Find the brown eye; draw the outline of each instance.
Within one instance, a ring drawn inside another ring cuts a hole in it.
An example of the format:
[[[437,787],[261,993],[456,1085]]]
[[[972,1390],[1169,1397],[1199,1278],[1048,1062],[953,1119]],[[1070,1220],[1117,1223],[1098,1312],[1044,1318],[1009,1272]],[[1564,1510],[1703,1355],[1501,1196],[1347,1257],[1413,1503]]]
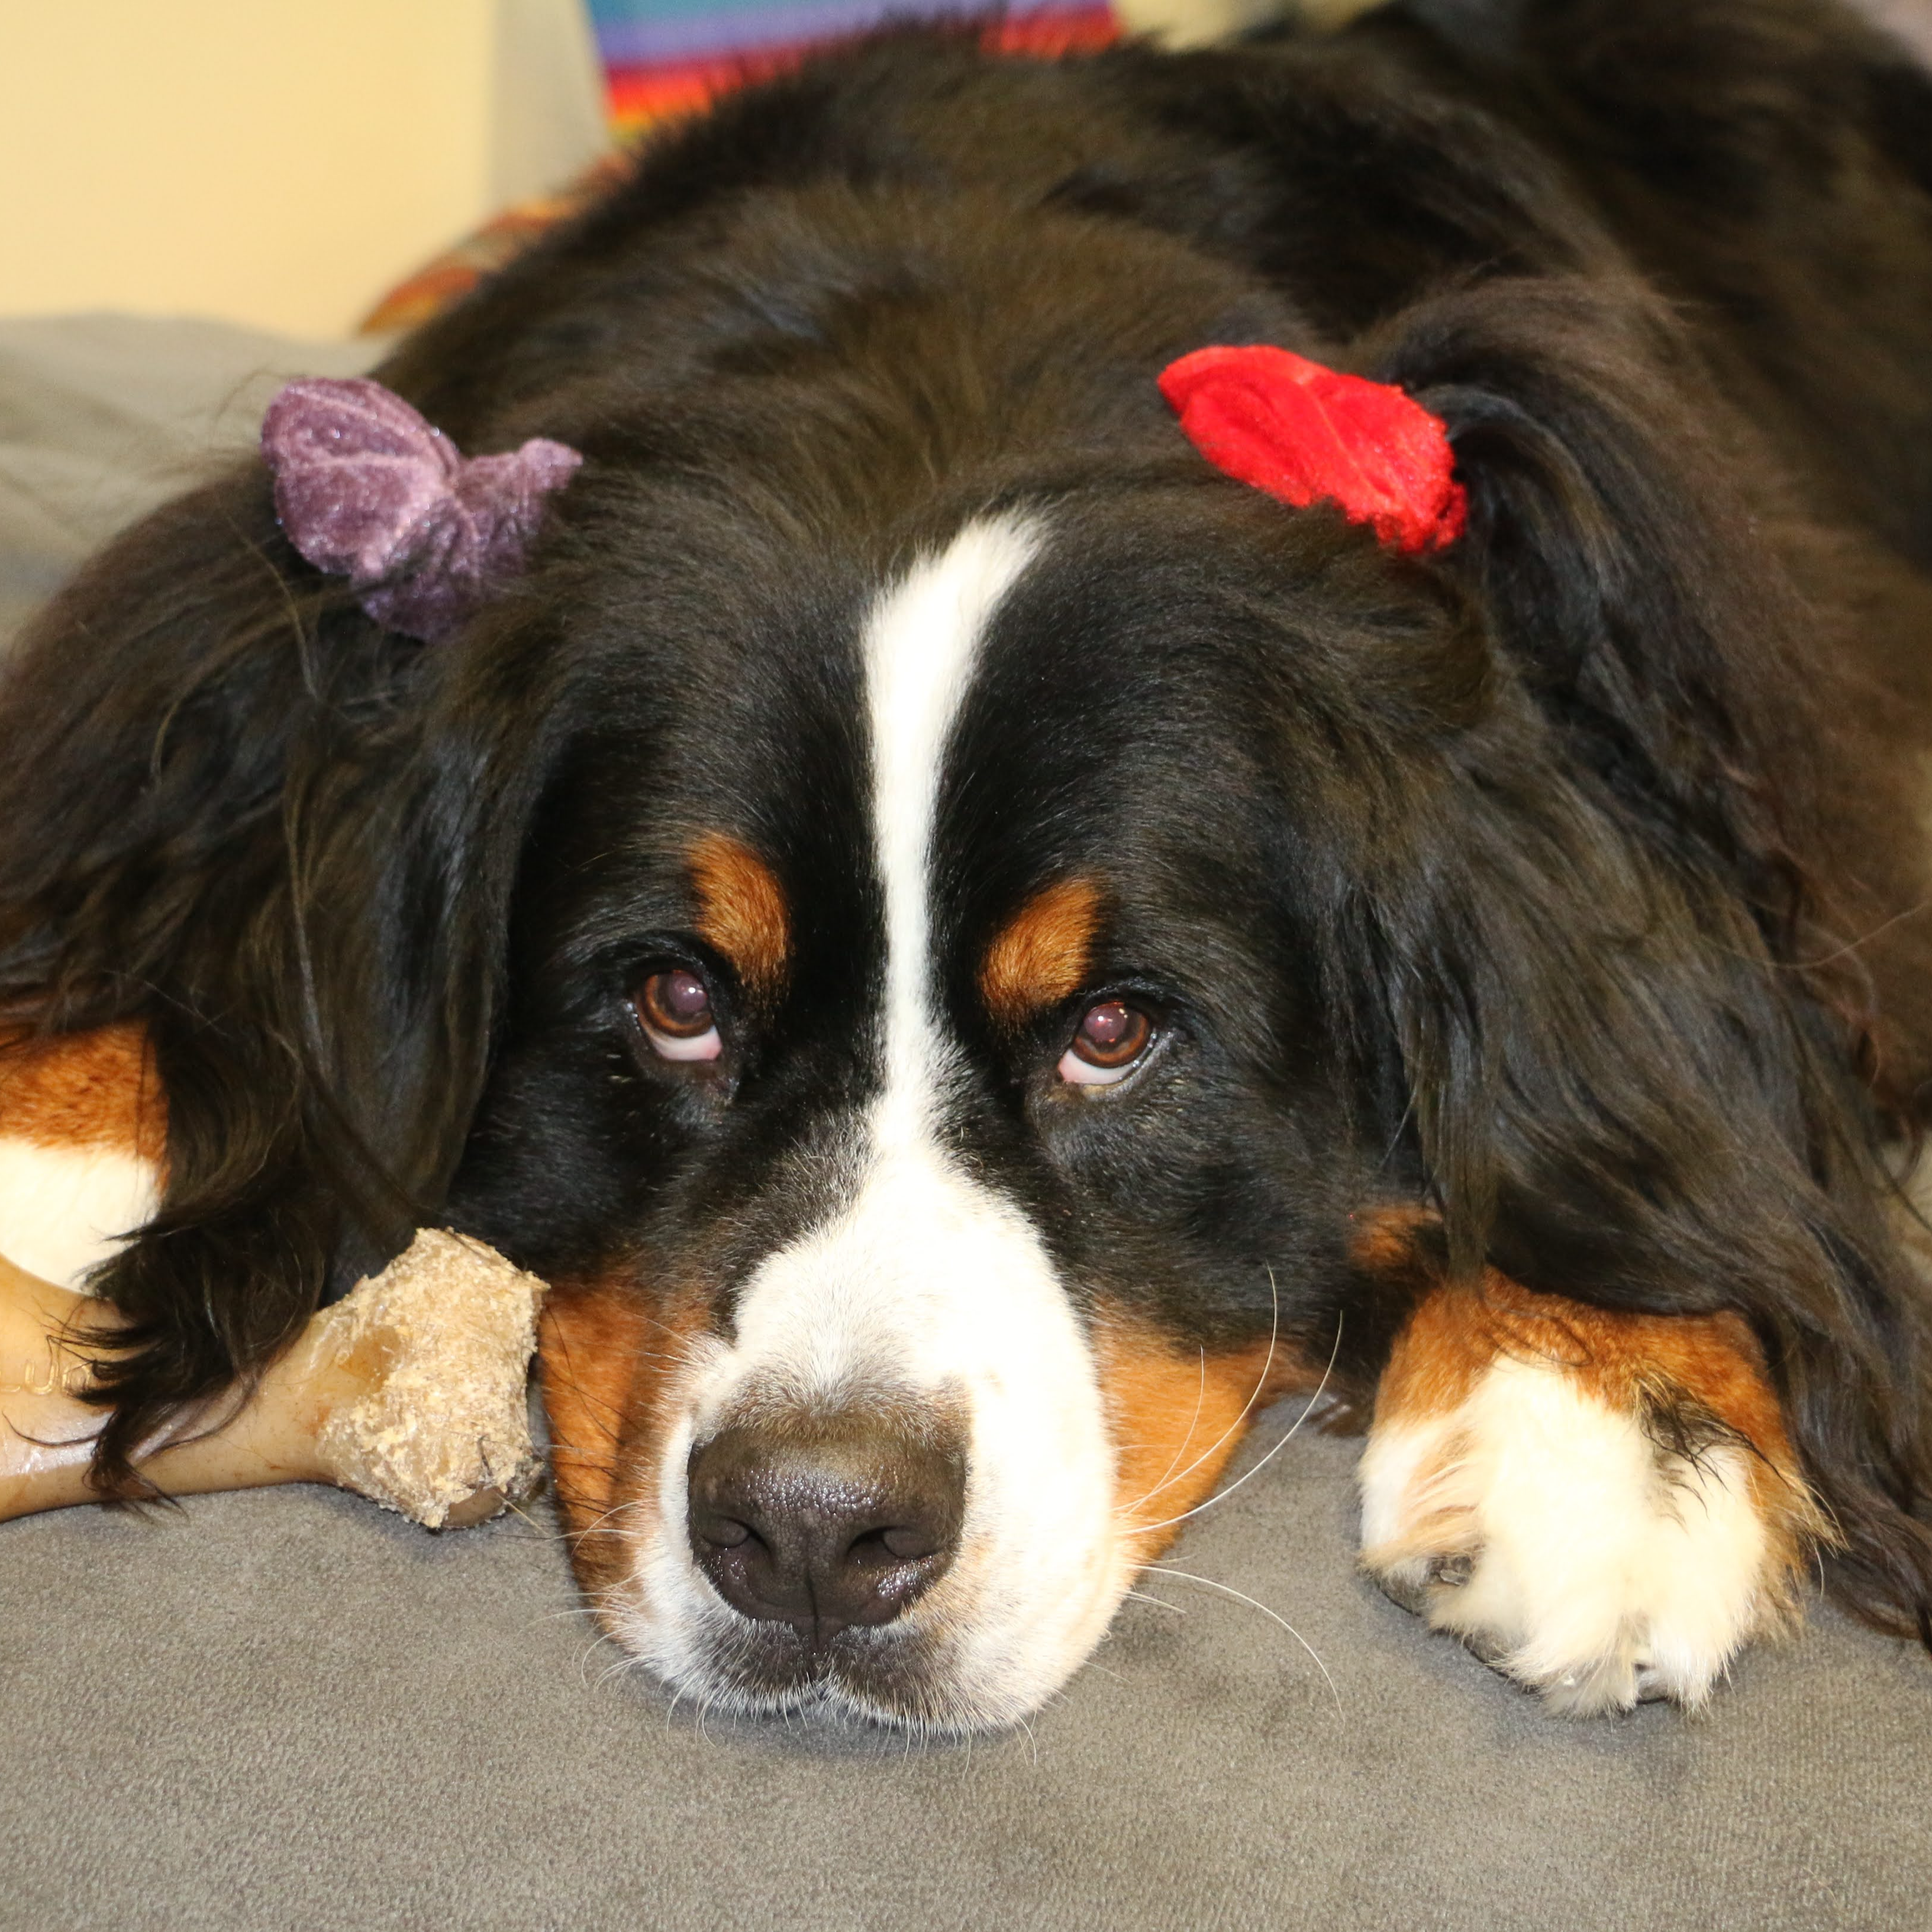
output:
[[[698,974],[676,968],[651,974],[633,997],[632,1004],[650,1045],[662,1058],[685,1061],[714,1059],[722,1052],[722,1040],[709,988]]]
[[[1107,1084],[1122,1078],[1147,1051],[1154,1037],[1154,1022],[1144,1010],[1116,998],[1098,1002],[1086,1010],[1058,1070],[1064,1079],[1080,1084]]]

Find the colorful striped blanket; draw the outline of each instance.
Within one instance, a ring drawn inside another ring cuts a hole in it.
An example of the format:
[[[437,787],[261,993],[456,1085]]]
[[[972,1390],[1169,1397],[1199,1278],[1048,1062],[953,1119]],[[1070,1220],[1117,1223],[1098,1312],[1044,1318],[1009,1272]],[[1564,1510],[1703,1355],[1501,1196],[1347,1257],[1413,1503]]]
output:
[[[612,121],[620,136],[640,130],[668,114],[690,110],[752,74],[772,71],[816,46],[878,26],[887,20],[969,19],[986,11],[964,0],[592,0],[592,10],[607,74]],[[1000,44],[1017,52],[1052,52],[1108,42],[1118,30],[1106,0],[1058,0],[1058,3],[1010,10],[994,31]]]
[[[1119,36],[1118,21],[1106,0],[1053,0],[993,14],[969,0],[591,0],[616,146],[609,158],[556,194],[514,205],[386,295],[362,326],[364,334],[387,334],[413,327],[441,312],[549,226],[602,194],[628,172],[628,154],[652,127],[700,109],[722,92],[780,72],[814,49],[892,20],[982,20],[991,44],[1012,55],[1042,57],[1107,45]]]

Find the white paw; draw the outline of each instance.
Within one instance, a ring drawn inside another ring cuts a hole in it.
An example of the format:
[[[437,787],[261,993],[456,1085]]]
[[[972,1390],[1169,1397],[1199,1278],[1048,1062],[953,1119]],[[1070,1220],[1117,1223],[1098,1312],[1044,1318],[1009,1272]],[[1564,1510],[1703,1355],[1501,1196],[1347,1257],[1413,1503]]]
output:
[[[1504,1355],[1494,1360],[1454,1410],[1378,1424],[1360,1463],[1364,1564],[1391,1595],[1567,1713],[1598,1714],[1658,1696],[1700,1705],[1742,1644],[1789,1618],[1796,1539],[1764,1515],[1757,1485],[1784,1481],[1743,1442],[1720,1436],[1686,1453],[1661,1447],[1638,1414],[1617,1411],[1558,1366]]]

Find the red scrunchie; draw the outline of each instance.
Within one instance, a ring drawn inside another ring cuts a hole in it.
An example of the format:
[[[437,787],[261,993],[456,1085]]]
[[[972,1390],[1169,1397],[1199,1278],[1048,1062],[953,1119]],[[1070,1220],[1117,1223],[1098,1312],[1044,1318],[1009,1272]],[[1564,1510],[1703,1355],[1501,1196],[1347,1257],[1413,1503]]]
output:
[[[1453,479],[1454,455],[1444,424],[1399,388],[1340,373],[1275,346],[1209,346],[1182,357],[1162,371],[1159,386],[1196,449],[1224,472],[1299,508],[1332,499],[1352,520],[1372,524],[1382,542],[1407,554],[1444,548],[1461,535],[1467,518],[1467,492]]]

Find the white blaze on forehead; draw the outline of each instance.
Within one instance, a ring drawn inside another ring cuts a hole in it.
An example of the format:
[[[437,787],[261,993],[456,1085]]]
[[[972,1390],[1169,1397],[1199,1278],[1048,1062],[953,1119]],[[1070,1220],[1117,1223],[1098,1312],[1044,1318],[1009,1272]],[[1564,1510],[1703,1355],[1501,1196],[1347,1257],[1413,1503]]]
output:
[[[883,1014],[885,1093],[874,1120],[874,1135],[888,1144],[916,1135],[926,1124],[934,1084],[944,1070],[932,1012],[934,965],[929,886],[933,830],[945,748],[964,700],[989,619],[1039,548],[1036,533],[1004,520],[972,524],[942,554],[917,565],[874,610],[864,638],[872,745],[874,831],[885,904],[886,980]]]
[[[762,1262],[743,1286],[731,1338],[700,1372],[661,1474],[662,1539],[640,1554],[639,1613],[629,1640],[676,1681],[709,1689],[705,1629],[717,1638],[722,1609],[682,1550],[683,1456],[689,1444],[726,1424],[736,1403],[766,1395],[832,1403],[878,1383],[965,1406],[970,1420],[967,1506],[958,1559],[904,1620],[949,1634],[948,1660],[932,1708],[952,1707],[962,1721],[998,1722],[1033,1708],[1078,1664],[1104,1628],[1125,1583],[1126,1564],[1112,1520],[1114,1463],[1091,1349],[1051,1258],[1026,1214],[961,1168],[942,1143],[940,1104],[957,1057],[939,1009],[932,889],[934,828],[946,752],[990,621],[1039,548],[1038,533],[1016,522],[989,520],[968,526],[941,554],[920,561],[873,609],[862,640],[872,740],[874,850],[884,904],[885,971],[878,1024],[883,1081],[854,1140],[855,1187],[847,1206]]]

